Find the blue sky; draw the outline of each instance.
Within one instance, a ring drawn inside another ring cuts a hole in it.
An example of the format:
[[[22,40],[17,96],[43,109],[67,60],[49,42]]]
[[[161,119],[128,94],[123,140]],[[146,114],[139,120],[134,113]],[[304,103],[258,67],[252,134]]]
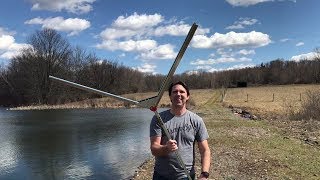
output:
[[[249,67],[280,58],[297,61],[303,58],[314,56],[313,50],[320,47],[320,21],[319,0],[179,0],[164,0],[158,1],[142,0],[138,1],[130,0],[119,0],[115,1],[105,0],[7,0],[1,1],[0,10],[0,65],[4,66],[10,62],[10,58],[18,53],[21,48],[28,46],[27,37],[31,35],[37,30],[44,28],[52,28],[68,40],[72,46],[79,46],[88,52],[95,53],[99,58],[117,62],[143,72],[167,74],[191,26],[195,21],[199,26],[197,31],[178,68],[177,73],[202,70],[211,72],[216,71]]]

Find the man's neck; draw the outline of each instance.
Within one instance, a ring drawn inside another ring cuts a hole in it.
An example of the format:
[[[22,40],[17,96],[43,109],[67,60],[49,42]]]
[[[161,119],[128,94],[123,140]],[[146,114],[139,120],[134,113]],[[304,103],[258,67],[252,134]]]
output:
[[[171,108],[170,112],[175,115],[180,116],[184,114],[187,110],[185,106],[181,107],[171,107]]]

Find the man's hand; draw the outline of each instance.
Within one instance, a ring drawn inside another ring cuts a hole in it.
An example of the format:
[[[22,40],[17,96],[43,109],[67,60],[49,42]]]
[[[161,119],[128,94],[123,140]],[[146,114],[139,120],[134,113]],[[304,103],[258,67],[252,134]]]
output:
[[[177,142],[174,140],[169,140],[168,142],[167,140],[166,147],[169,152],[173,152],[177,150],[178,149]]]
[[[196,179],[199,180],[207,180],[207,178],[206,178],[201,175]]]

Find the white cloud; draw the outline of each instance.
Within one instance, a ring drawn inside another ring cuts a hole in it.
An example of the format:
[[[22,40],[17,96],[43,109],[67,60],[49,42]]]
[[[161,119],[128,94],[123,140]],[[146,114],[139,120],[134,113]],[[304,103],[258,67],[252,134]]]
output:
[[[44,19],[37,17],[38,18],[31,19],[27,21],[25,21],[25,24],[42,24],[42,28],[47,28],[57,30],[57,31],[70,32],[69,34],[70,36],[75,35],[84,30],[90,27],[90,22],[86,20],[77,18],[71,18],[65,19],[62,17],[48,18]]]
[[[16,43],[14,37],[10,35],[1,35],[0,33],[0,58],[6,59],[10,59],[16,55],[18,55],[21,49],[31,47],[30,45],[21,43]]]
[[[120,16],[112,23],[111,27],[107,28],[99,34],[102,39],[102,42],[96,45],[97,48],[109,50],[119,50],[129,52],[135,52],[140,53],[136,57],[140,58],[144,60],[157,59],[171,59],[175,57],[176,53],[173,45],[169,44],[158,45],[157,41],[150,38],[168,35],[171,36],[183,36],[187,34],[191,26],[181,21],[177,23],[176,21],[168,22],[164,22],[164,18],[159,14],[148,15],[144,14],[140,15],[136,13],[132,15],[128,16]],[[199,33],[205,34],[209,32],[209,29],[201,28],[200,29]]]
[[[249,50],[243,49],[239,51],[238,50],[238,54],[245,55],[245,56],[250,55],[254,55],[255,53],[255,51],[253,50]]]
[[[215,57],[215,55],[216,54],[212,53],[208,56],[212,58],[213,57]]]
[[[170,25],[164,26],[160,26],[155,29],[153,33],[155,34],[153,35],[160,36],[168,35],[175,36],[183,36],[187,35],[191,27],[190,25],[186,24],[172,24]],[[207,28],[198,28],[196,32],[196,34],[200,35],[203,34],[209,33],[211,31]]]
[[[105,30],[100,33],[100,37],[101,36],[103,41],[113,40],[122,38],[129,39],[129,38],[142,39],[147,36],[147,35],[152,34],[153,28],[155,26],[156,26],[164,20],[162,16],[158,14],[148,15],[144,14],[140,15],[136,13],[128,17],[120,16],[112,23],[111,27],[106,28]]]
[[[16,55],[18,55],[18,52],[10,51],[9,51],[2,53],[0,51],[0,58],[5,59],[10,59],[14,57]]]
[[[122,38],[127,37],[129,38],[138,34],[138,32],[130,29],[120,29],[110,28],[106,28],[105,30],[100,33],[100,35],[103,39],[104,40],[110,40]]]
[[[163,36],[167,35],[174,36],[185,36],[188,32],[191,27],[190,25],[183,22],[179,22],[177,23],[173,22],[173,24],[168,24],[164,22],[164,18],[159,14],[148,15],[144,14],[140,15],[136,13],[128,17],[120,16],[112,23],[112,25],[101,32],[100,35],[104,40],[111,40],[124,38],[127,39],[131,38],[142,39],[146,37],[155,36]],[[198,28],[195,34],[205,34],[211,31],[207,28]],[[167,25],[161,25],[165,23]]]
[[[274,0],[226,0],[227,2],[233,6],[248,6],[253,5],[264,2],[272,1]]]
[[[132,40],[124,41],[117,41],[111,40],[109,41],[105,41],[100,44],[99,43],[96,47],[100,49],[106,49],[114,51],[115,50],[120,50],[129,52],[132,51],[144,52],[157,48],[157,42],[153,40],[142,40],[136,41]]]
[[[191,26],[186,24],[176,25],[178,24],[171,24],[173,25],[163,26],[157,27],[154,31],[154,35],[159,36],[169,35],[176,36],[186,35],[190,29]]]
[[[154,59],[171,59],[175,58],[176,53],[174,52],[173,47],[173,46],[169,44],[164,44],[166,45],[161,45],[147,52],[145,52],[141,53],[140,57],[145,60]]]
[[[0,27],[0,36],[3,35],[9,35],[13,36],[15,33],[16,32],[6,30],[6,28],[4,28]]]
[[[160,59],[170,59],[175,58],[176,54],[174,50],[174,46],[170,44],[158,44],[156,40],[153,40],[153,38],[157,38],[161,36],[185,36],[189,31],[192,25],[187,24],[182,21],[178,22],[174,20],[165,21],[163,15],[155,13],[150,15],[146,14],[139,14],[135,12],[131,15],[124,16],[120,16],[115,20],[113,22],[110,27],[108,27],[101,32],[100,35],[102,42],[96,45],[97,48],[102,49],[110,50],[112,51],[117,50],[129,52],[134,52],[139,54],[135,57],[143,60]],[[207,28],[198,28],[196,34],[205,34],[211,31]],[[140,44],[139,48],[137,46]]]
[[[150,73],[155,74],[155,70],[156,66],[155,65],[147,64],[148,63],[144,64],[143,65],[136,68],[134,68],[134,69],[144,73]]]
[[[239,64],[226,68],[215,68],[209,65],[203,66],[197,66],[196,69],[198,70],[195,70],[187,72],[189,74],[198,74],[199,70],[200,70],[204,71],[203,70],[207,72],[216,72],[230,70],[241,69],[246,68],[253,67],[256,65],[252,64]]]
[[[195,61],[193,61],[189,64],[194,65],[202,65],[200,66],[206,65],[210,65],[224,63],[228,63],[243,62],[247,62],[252,60],[252,59],[245,57],[236,58],[234,57],[228,56],[230,57],[222,57],[215,59],[210,59],[206,60],[198,59]]]
[[[282,39],[280,39],[280,42],[286,42],[291,40],[287,38],[286,38]]]
[[[191,63],[189,64],[194,65],[202,65],[200,66],[205,65],[210,65],[215,64],[215,59],[211,59],[211,58],[207,60],[198,59],[195,61],[191,61]]]
[[[0,43],[1,41],[0,45],[0,49],[7,49],[13,44],[15,40],[13,36],[7,35],[3,35],[1,36],[0,37]]]
[[[207,70],[212,69],[212,67],[208,65],[204,65],[206,66],[197,66],[196,69],[199,70]]]
[[[164,19],[162,18],[164,17],[159,14],[148,15],[144,14],[140,15],[135,12],[133,15],[127,17],[121,16],[120,16],[113,22],[112,26],[118,29],[130,29],[134,30],[146,28],[155,26],[162,22]]]
[[[254,64],[237,64],[239,65],[235,65],[226,69],[226,70],[230,70],[241,69],[252,67],[256,67],[255,66]]]
[[[318,57],[317,53],[313,52],[309,52],[311,53],[299,54],[301,55],[292,56],[291,60],[295,61],[299,62],[297,61],[306,60],[312,60],[316,58],[317,57]]]
[[[91,11],[93,9],[91,4],[96,1],[94,0],[49,0],[29,0],[32,4],[32,10],[39,10],[60,11],[65,10],[68,12],[79,14],[87,13]]]
[[[189,70],[191,71],[187,71],[186,74],[189,75],[195,75],[199,73],[197,70]]]
[[[224,49],[226,48],[219,48],[216,50],[217,54],[218,54],[222,57],[231,57],[235,56],[235,53],[234,53],[232,48]]]
[[[126,56],[126,54],[125,53],[121,53],[119,56],[120,58],[121,56],[121,58]]]
[[[298,46],[303,46],[304,44],[304,42],[299,42],[295,45]]]
[[[244,29],[246,25],[247,26],[250,26],[255,24],[259,21],[257,19],[245,18],[239,18],[239,20],[233,23],[234,24],[225,28],[228,29]]]
[[[197,35],[193,37],[193,42],[192,40],[191,46],[197,48],[214,48],[235,47],[259,47],[268,45],[271,41],[269,35],[260,32],[252,31],[248,33],[237,33],[232,31],[225,34],[215,33],[215,34],[210,37],[209,37],[202,35]]]
[[[266,2],[281,1],[285,1],[283,0],[226,0],[230,5],[235,6],[242,6],[246,7],[260,3]],[[296,2],[296,0],[287,0],[289,1]]]

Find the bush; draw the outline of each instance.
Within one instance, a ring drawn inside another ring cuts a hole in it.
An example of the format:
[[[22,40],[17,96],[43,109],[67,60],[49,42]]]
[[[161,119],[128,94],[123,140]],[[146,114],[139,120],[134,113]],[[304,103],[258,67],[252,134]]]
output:
[[[316,91],[307,91],[307,99],[302,102],[301,109],[293,115],[295,119],[306,120],[320,120],[320,91],[318,90]]]

